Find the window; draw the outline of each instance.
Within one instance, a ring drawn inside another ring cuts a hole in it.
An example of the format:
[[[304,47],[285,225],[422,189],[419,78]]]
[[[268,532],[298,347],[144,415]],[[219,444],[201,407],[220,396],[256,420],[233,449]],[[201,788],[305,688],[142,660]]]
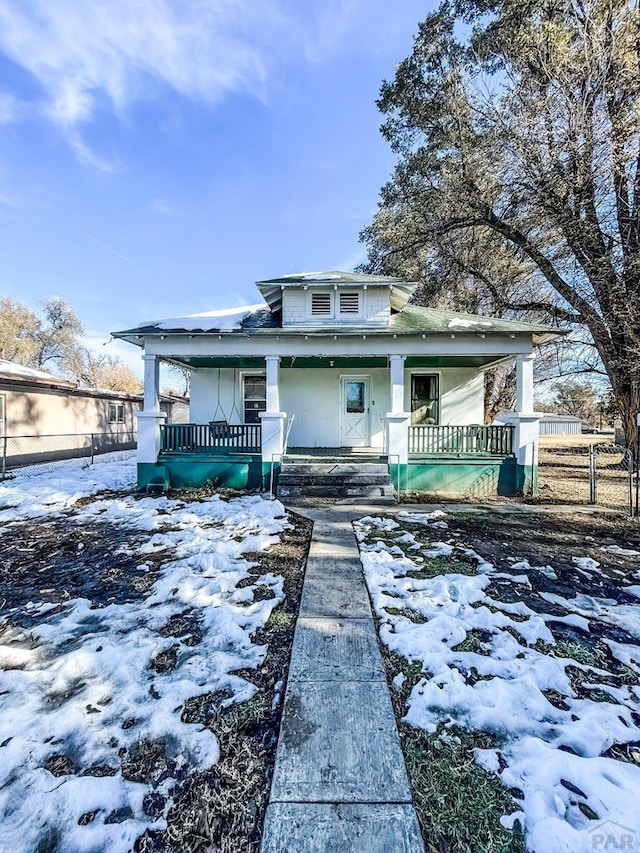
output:
[[[356,315],[360,313],[360,307],[359,292],[341,292],[339,295],[339,311],[341,315]]]
[[[365,413],[365,382],[361,381],[347,381],[345,384],[345,395],[346,413],[351,414]]]
[[[124,415],[124,404],[109,404],[108,415],[109,423],[124,423],[125,418]]]
[[[266,411],[266,379],[265,375],[244,375],[243,397],[244,401],[244,424],[254,424],[260,422],[259,413]]]
[[[411,379],[411,424],[437,424],[439,420],[439,377],[435,374],[412,374]]]
[[[311,312],[312,316],[319,316],[330,317],[332,312],[331,299],[331,293],[327,292],[316,292],[311,294]]]

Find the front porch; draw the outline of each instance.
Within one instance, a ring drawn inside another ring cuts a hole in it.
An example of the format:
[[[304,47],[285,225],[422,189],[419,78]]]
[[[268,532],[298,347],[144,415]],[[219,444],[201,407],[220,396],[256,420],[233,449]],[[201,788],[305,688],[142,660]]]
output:
[[[214,422],[206,424],[161,424],[157,462],[140,470],[140,486],[160,484],[166,487],[200,486],[209,483],[228,488],[261,488],[267,490],[277,486],[282,472],[281,495],[292,496],[291,485],[295,486],[297,495],[304,486],[308,493],[330,496],[333,492],[328,487],[333,482],[336,497],[354,496],[365,487],[393,486],[398,497],[403,492],[412,491],[482,497],[521,494],[525,481],[515,456],[516,426],[499,426],[473,425],[410,425],[406,427],[407,458],[404,462],[394,449],[365,447],[286,447],[286,437],[281,451],[265,459],[262,442],[262,424],[229,424]],[[381,490],[380,496],[390,496],[389,488]],[[314,484],[309,478],[315,474],[318,482]]]
[[[398,492],[413,491],[480,497],[531,493],[535,482],[533,464],[537,417],[532,412],[532,356],[518,356],[518,395],[522,407],[514,425],[490,426],[479,423],[482,413],[482,366],[474,363],[466,367],[439,357],[437,370],[431,358],[390,355],[383,359],[385,366],[355,357],[338,359],[288,360],[285,369],[279,356],[264,356],[262,372],[257,364],[228,358],[224,367],[201,364],[193,369],[191,412],[195,422],[186,424],[164,424],[162,413],[151,408],[139,413],[139,486],[157,488],[210,485],[235,489],[254,488],[276,492],[283,464],[292,466],[294,451],[335,462],[374,462],[385,467],[384,475]],[[157,398],[158,356],[146,355],[149,380],[145,385],[145,400]],[[336,494],[352,484],[340,484],[334,475]],[[359,470],[357,480],[363,481],[364,468]],[[305,481],[312,494],[313,483]]]

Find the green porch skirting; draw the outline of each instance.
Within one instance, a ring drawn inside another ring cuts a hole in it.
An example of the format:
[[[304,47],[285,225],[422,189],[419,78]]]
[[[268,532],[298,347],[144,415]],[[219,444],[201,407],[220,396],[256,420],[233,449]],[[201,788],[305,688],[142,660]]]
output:
[[[389,465],[394,485],[400,484],[400,491],[412,491],[451,496],[461,496],[479,499],[495,496],[518,496],[535,493],[536,481],[535,472],[518,464],[514,457],[502,458],[435,458],[422,457],[409,460],[408,465]]]
[[[156,484],[166,488],[181,488],[209,486],[239,490],[250,489],[269,488],[269,482],[271,466],[263,462],[260,454],[228,454],[216,457],[207,454],[197,455],[181,455],[161,457],[157,463],[137,463],[138,487],[142,489],[151,484]],[[276,464],[274,472],[274,476],[278,473],[279,465]]]

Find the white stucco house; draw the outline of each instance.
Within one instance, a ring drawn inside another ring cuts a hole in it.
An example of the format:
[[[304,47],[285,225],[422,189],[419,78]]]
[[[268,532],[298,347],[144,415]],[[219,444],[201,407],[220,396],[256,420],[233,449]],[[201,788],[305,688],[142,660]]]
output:
[[[151,322],[113,334],[142,348],[145,365],[144,410],[138,413],[138,475],[141,488],[153,482],[180,486],[210,481],[237,488],[264,486],[284,473],[293,459],[319,454],[376,460],[388,466],[393,482],[403,489],[483,495],[520,493],[534,483],[538,418],[533,409],[533,364],[535,347],[562,334],[548,327],[414,306],[408,303],[416,285],[393,277],[337,272],[297,274],[256,282],[264,303]],[[484,370],[511,359],[517,361],[517,410],[513,424],[486,427],[483,406]],[[188,366],[191,370],[190,424],[167,424],[159,406],[159,365],[162,360]]]

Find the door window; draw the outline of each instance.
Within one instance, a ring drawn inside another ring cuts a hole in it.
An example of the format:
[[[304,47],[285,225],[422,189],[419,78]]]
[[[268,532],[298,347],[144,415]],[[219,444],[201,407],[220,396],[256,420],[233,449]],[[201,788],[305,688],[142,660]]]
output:
[[[413,374],[411,378],[411,424],[439,424],[439,378],[437,374]]]
[[[361,381],[347,381],[345,384],[345,396],[346,412],[350,414],[364,413],[365,409],[365,383]]]

